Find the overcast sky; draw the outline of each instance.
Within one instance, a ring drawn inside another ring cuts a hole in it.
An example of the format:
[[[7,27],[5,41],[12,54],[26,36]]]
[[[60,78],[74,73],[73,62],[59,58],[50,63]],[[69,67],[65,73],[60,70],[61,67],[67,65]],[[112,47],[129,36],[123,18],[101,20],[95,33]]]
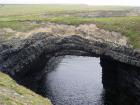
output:
[[[55,3],[56,4],[81,4],[96,5],[123,5],[136,6],[140,6],[140,0],[0,0],[0,4],[8,4],[6,3],[11,4],[39,4],[44,3],[49,4],[47,3],[51,4]]]

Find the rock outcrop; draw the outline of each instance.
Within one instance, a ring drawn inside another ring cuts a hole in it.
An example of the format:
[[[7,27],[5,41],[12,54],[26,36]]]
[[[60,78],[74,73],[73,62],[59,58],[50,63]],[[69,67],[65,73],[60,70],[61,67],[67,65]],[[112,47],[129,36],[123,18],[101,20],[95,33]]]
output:
[[[27,39],[35,34],[40,33],[38,32],[43,32],[47,34],[51,34],[50,35],[63,37],[66,36],[77,35],[84,38],[89,39],[91,39],[97,41],[106,42],[104,41],[109,42],[121,45],[130,46],[129,42],[127,37],[123,36],[122,34],[118,32],[110,31],[98,28],[95,24],[82,24],[77,26],[71,25],[60,24],[52,23],[46,23],[45,26],[34,29],[28,32],[16,32],[14,36],[10,38],[18,38]],[[8,33],[8,30],[7,31]]]
[[[102,58],[101,56],[101,63],[100,63],[102,67],[102,80],[103,86],[105,90],[104,95],[104,104],[111,105],[139,105],[140,103],[140,75],[140,68],[130,65],[118,62],[110,59],[106,57]]]
[[[19,39],[13,39],[9,41],[1,43],[0,46],[0,69],[4,72],[8,73],[13,76],[17,73],[23,75],[30,71],[31,70],[45,67],[41,64],[45,64],[49,58],[54,57],[52,56],[67,55],[77,55],[98,56],[105,56],[117,61],[135,66],[140,67],[140,53],[139,53],[131,48],[126,44],[128,43],[119,44],[119,41],[118,43],[114,43],[110,41],[107,41],[108,37],[104,36],[103,39],[105,40],[98,40],[93,36],[87,37],[88,35],[87,36],[82,34],[74,35],[66,35],[64,34],[60,35],[49,33],[44,32],[40,32],[28,36],[27,38]],[[117,42],[117,38],[112,39]],[[105,31],[103,34],[105,33],[105,35],[107,34]],[[110,35],[110,37],[115,37],[111,35]],[[83,26],[80,27],[84,27],[84,24]],[[111,33],[110,31],[108,34]],[[121,41],[121,36],[120,39]]]

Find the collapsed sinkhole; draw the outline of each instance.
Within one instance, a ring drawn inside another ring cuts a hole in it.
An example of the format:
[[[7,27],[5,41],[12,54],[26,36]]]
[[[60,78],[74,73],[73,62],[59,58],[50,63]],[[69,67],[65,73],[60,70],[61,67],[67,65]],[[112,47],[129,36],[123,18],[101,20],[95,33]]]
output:
[[[100,59],[100,64],[102,68],[102,83],[104,88],[106,92],[105,91],[104,97],[108,99],[105,99],[105,103],[110,102],[114,103],[114,105],[121,105],[120,103],[121,103],[129,99],[131,104],[126,103],[128,104],[125,105],[131,105],[135,103],[139,103],[138,94],[137,94],[139,89],[137,88],[135,83],[133,80],[138,77],[138,75],[140,72],[137,67],[134,67],[111,59],[111,58],[101,56],[103,57],[99,57]],[[57,66],[63,58],[64,56],[69,55],[67,54],[65,55],[64,53],[60,52],[52,55],[58,55],[56,56],[49,57],[49,59],[47,59],[47,56],[43,56],[46,54],[44,54],[32,64],[32,66],[30,70],[31,71],[27,73],[21,78],[22,77],[17,77],[16,80],[21,84],[29,88],[37,93],[43,95],[41,96],[46,96],[42,93],[44,92],[39,91],[42,85],[42,83],[44,75],[48,73],[49,71],[46,70],[52,70],[57,67]],[[98,55],[92,55],[84,52],[80,53],[73,53],[73,51],[72,51],[73,55],[80,56],[98,57]],[[123,100],[119,99],[120,96],[121,94],[124,99]],[[115,99],[111,100],[113,99],[110,97],[114,97]],[[60,58],[58,59],[56,61],[56,58]],[[132,92],[132,89],[135,89],[135,91],[133,90]],[[72,55],[72,54],[68,54],[70,55]],[[117,100],[117,104],[116,103]]]
[[[7,50],[0,55],[1,57],[0,61],[3,65],[0,66],[4,72],[11,74],[14,74],[12,78],[15,78],[17,82],[33,90],[38,93],[38,87],[41,82],[43,75],[48,72],[43,69],[48,65],[50,61],[53,57],[69,55],[82,56],[96,57],[100,57],[100,63],[102,67],[102,82],[105,89],[109,92],[111,92],[111,90],[122,91],[123,91],[123,94],[128,94],[125,96],[131,96],[131,99],[135,99],[136,102],[139,101],[138,99],[140,95],[139,89],[140,85],[140,79],[139,77],[140,73],[138,65],[139,65],[139,58],[137,57],[138,53],[129,48],[123,47],[117,47],[113,45],[107,44],[105,43],[95,42],[91,40],[80,37],[75,35],[66,37],[49,37],[43,34],[41,35],[37,35],[30,39],[32,40],[27,40],[22,42],[22,47],[20,44],[16,47],[20,47],[18,48],[13,48]],[[130,105],[134,105],[130,101]],[[53,65],[54,61],[50,63]]]

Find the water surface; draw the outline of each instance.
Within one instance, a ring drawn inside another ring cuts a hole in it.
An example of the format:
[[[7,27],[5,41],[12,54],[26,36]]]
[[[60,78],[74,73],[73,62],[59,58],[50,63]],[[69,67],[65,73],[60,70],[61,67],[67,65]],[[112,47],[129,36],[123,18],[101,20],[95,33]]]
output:
[[[73,56],[65,56],[57,65],[57,67],[52,70],[50,71],[52,72],[47,73],[45,81],[45,86],[44,88],[46,96],[50,98],[54,105],[103,105],[103,101],[102,96],[103,92],[102,79],[102,69],[100,65],[100,59],[98,58],[91,57]]]

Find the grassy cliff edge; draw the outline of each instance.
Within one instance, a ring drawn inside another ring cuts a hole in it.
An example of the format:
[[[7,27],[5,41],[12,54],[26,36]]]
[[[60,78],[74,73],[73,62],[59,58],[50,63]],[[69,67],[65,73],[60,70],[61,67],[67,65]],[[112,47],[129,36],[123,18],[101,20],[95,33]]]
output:
[[[0,105],[52,105],[49,99],[45,98],[42,98],[44,97],[38,95],[32,91],[24,87],[19,85],[11,78],[7,75],[3,73],[0,72]]]

